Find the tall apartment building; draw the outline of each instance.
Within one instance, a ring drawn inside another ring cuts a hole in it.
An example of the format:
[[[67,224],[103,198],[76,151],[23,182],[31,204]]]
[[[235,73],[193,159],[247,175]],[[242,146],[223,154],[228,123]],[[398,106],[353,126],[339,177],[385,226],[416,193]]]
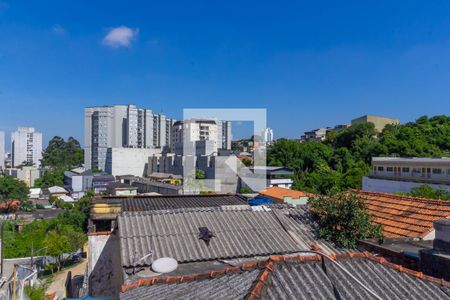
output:
[[[5,133],[2,131],[0,131],[0,169],[4,169],[5,167]]]
[[[183,154],[183,143],[193,143],[201,141],[205,141],[209,150],[205,152],[211,153],[216,152],[219,149],[224,149],[231,150],[231,141],[232,137],[231,130],[231,122],[227,121],[222,121],[211,119],[191,119],[189,120],[175,122],[172,127],[172,144],[175,153],[179,155]]]
[[[85,131],[84,135],[85,155],[85,165],[87,169],[96,168],[102,170],[106,170],[107,164],[108,148],[137,148],[142,149],[171,147],[171,127],[175,121],[161,114],[153,114],[151,110],[139,108],[134,105],[116,105],[114,106],[105,106],[85,108]]]
[[[264,143],[269,145],[273,143],[274,139],[274,137],[273,130],[270,128],[265,128],[263,131],[262,136],[262,140]]]
[[[12,167],[16,167],[21,165],[25,162],[34,164],[36,167],[40,167],[40,161],[42,158],[42,133],[36,132],[34,128],[28,127],[19,127],[16,131],[11,134],[12,162]]]
[[[219,148],[222,149],[231,150],[232,135],[231,122],[229,121],[217,121],[218,127],[218,134]]]

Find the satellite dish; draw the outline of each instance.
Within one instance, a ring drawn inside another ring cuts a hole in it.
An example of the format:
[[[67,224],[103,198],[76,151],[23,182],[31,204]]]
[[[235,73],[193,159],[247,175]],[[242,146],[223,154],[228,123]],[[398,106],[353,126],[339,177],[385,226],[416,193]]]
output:
[[[168,273],[173,271],[177,269],[178,265],[177,261],[175,259],[168,257],[164,257],[156,260],[152,263],[151,267],[154,272],[161,273]]]

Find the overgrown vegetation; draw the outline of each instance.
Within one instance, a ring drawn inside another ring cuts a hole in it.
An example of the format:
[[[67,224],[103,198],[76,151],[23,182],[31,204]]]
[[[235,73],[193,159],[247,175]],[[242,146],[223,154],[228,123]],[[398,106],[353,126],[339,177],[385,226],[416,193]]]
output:
[[[268,149],[268,165],[290,167],[295,171],[293,188],[321,194],[331,194],[351,188],[360,188],[362,176],[367,175],[370,168],[371,158],[375,156],[420,157],[427,157],[444,156],[450,154],[450,116],[437,116],[430,118],[423,116],[413,122],[401,125],[388,125],[381,134],[377,132],[371,123],[352,126],[340,131],[330,131],[325,142],[315,142],[315,141],[300,143],[296,140],[281,139]]]
[[[56,136],[49,141],[48,146],[43,153],[43,157],[41,161],[42,166],[46,168],[43,176],[35,181],[35,187],[47,188],[53,186],[63,186],[64,172],[65,171],[82,164],[84,159],[84,153],[78,141],[72,137],[69,137],[66,142],[63,138]]]
[[[423,185],[416,187],[412,188],[410,193],[403,193],[401,194],[406,195],[423,198],[437,199],[446,200],[450,200],[450,193],[443,189],[435,189],[428,185]]]
[[[313,213],[317,216],[320,227],[319,232],[321,237],[341,247],[348,247],[352,248],[356,247],[358,240],[370,238],[382,238],[381,226],[372,223],[372,218],[366,208],[364,200],[358,194],[352,193],[338,193],[331,196],[320,196],[315,198],[311,198],[308,202]]]
[[[85,233],[87,230],[87,224],[89,208],[90,195],[81,198],[72,208],[70,208],[59,214],[57,218],[49,220],[36,220],[29,224],[24,226],[20,233],[16,229],[16,225],[21,221],[8,221],[4,223],[4,237],[5,241],[4,246],[4,252],[5,258],[26,257],[31,256],[31,248],[40,249],[46,247],[47,254],[53,256],[59,260],[61,254],[74,251],[82,247],[86,239]],[[62,260],[61,263],[58,267],[62,266]]]
[[[43,157],[41,161],[42,166],[46,167],[50,167],[52,169],[60,169],[67,170],[73,167],[78,166],[82,164],[84,160],[84,153],[78,141],[72,137],[69,137],[66,142],[62,137],[56,136],[50,140],[48,145],[43,154]]]
[[[44,286],[40,286],[36,284],[33,286],[25,286],[25,294],[28,296],[29,300],[41,300],[45,298],[45,293],[46,289]]]

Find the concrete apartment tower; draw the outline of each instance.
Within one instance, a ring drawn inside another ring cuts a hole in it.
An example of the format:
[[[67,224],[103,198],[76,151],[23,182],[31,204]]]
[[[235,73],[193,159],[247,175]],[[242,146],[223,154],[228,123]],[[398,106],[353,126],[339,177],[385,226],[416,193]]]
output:
[[[263,132],[263,134],[262,138],[264,143],[268,144],[272,144],[274,140],[274,136],[273,131],[271,128],[265,128]]]
[[[19,166],[25,162],[32,163],[35,167],[40,167],[40,161],[42,158],[42,133],[36,132],[34,128],[28,127],[20,127],[11,134],[12,164],[13,168]]]
[[[4,169],[5,167],[5,133],[2,131],[0,131],[0,169]]]
[[[85,130],[84,134],[85,156],[85,164],[88,169],[95,168],[106,171],[108,151],[109,148],[134,148],[145,149],[171,147],[171,130],[172,126],[175,121],[161,114],[153,114],[151,110],[138,108],[134,105],[117,105],[113,106],[105,106],[85,108]]]

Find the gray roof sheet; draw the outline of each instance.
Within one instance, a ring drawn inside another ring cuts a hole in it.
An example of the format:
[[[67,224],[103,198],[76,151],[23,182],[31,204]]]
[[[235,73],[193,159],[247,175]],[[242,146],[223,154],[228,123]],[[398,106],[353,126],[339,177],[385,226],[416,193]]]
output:
[[[121,300],[150,299],[243,299],[255,292],[253,288],[257,282],[264,284],[260,294],[256,295],[261,299],[375,299],[371,295],[334,265],[326,260],[324,265],[320,261],[298,262],[277,262],[273,264],[267,279],[260,277],[263,271],[260,267],[234,273],[226,273],[220,276],[204,276],[194,281],[187,281],[175,283],[161,283],[150,285],[144,284],[120,294]],[[407,274],[368,259],[350,259],[337,261],[348,271],[366,286],[383,299],[450,299],[450,289],[446,287]]]
[[[288,263],[276,264],[261,295],[261,299],[375,299],[370,294],[346,275],[340,269],[328,262],[323,269],[320,262],[309,262],[305,263]],[[398,271],[381,264],[365,259],[351,259],[338,262],[354,276],[383,299],[450,299],[450,289],[435,284]]]
[[[259,275],[260,269],[249,270],[241,273],[233,273],[211,279],[191,282],[186,282],[171,284],[164,284],[149,286],[140,286],[120,295],[120,299],[125,300],[166,299],[243,299],[252,285]]]
[[[164,195],[166,196],[139,196],[128,198],[121,198],[122,206],[122,211],[145,211],[156,210],[179,209],[185,208],[208,207],[217,207],[233,205],[247,205],[247,200],[245,197],[237,195],[177,195],[170,196]]]
[[[301,249],[310,249],[296,243],[283,227],[273,212],[244,210],[207,210],[205,211],[194,211],[179,213],[171,211],[161,212],[124,212],[118,218],[118,223],[122,263],[123,266],[131,266],[140,258],[153,251],[153,259],[164,257],[174,257],[179,263],[187,262],[268,255],[277,254],[293,253]],[[214,234],[208,247],[204,241],[199,239],[199,227],[208,227]]]

